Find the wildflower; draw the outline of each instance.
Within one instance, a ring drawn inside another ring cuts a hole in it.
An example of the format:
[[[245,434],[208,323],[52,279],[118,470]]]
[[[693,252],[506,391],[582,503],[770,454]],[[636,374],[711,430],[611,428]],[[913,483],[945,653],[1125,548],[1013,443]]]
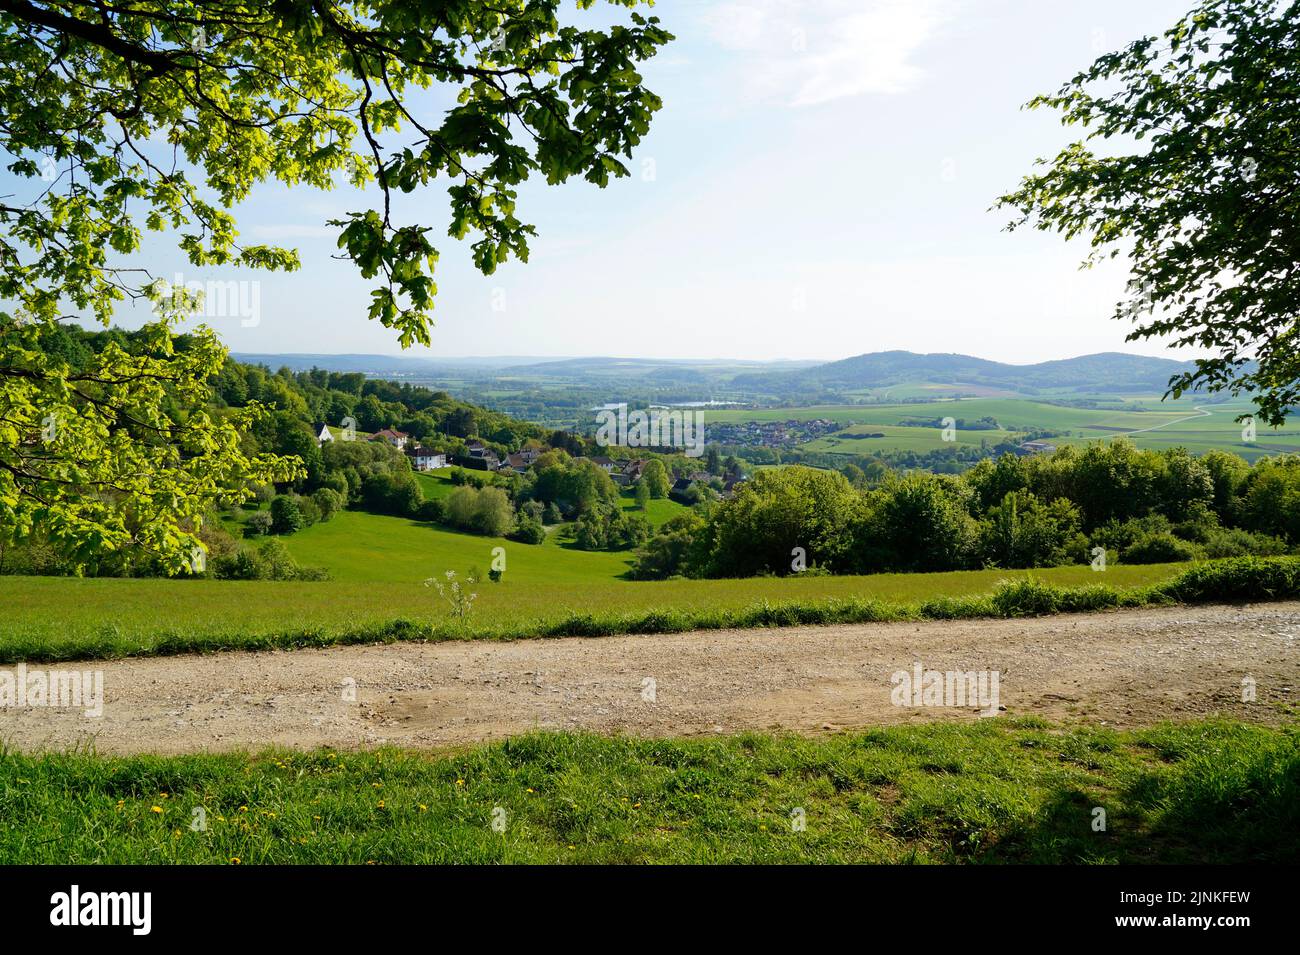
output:
[[[230,864],[237,865],[241,864],[241,861],[239,857],[230,857]]]
[[[152,806],[150,811],[157,814],[161,814],[165,811],[160,807],[156,805]]]
[[[419,808],[420,813],[421,812],[427,811],[427,805],[423,804],[420,804],[418,808]]]

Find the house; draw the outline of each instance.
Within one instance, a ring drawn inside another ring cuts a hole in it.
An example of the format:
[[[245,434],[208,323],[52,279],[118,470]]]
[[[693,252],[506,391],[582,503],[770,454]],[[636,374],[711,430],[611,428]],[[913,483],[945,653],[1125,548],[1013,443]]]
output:
[[[724,482],[723,490],[721,496],[725,499],[731,498],[739,487],[748,480],[745,476],[727,478]]]
[[[321,422],[313,424],[313,430],[319,445],[326,443],[335,441],[334,437],[329,427],[326,423]]]
[[[1051,453],[1056,450],[1056,446],[1044,441],[1036,440],[1023,442],[1019,446],[1020,450],[1026,454],[1045,453]]]
[[[611,458],[604,456],[591,456],[587,458],[607,473],[611,473],[616,468],[616,462]]]
[[[688,494],[688,492],[694,482],[684,477],[676,480],[671,487],[668,495],[670,499],[680,503],[689,505],[693,503]]]
[[[406,448],[406,454],[413,470],[418,471],[429,471],[447,466],[447,455],[430,449],[418,448]]]
[[[393,446],[399,449],[404,449],[410,436],[407,433],[387,428],[376,432],[370,436],[370,440],[385,440]]]
[[[642,459],[638,458],[627,461],[622,469],[621,476],[625,478],[625,483],[632,484],[641,478],[648,463],[648,459]]]
[[[486,470],[496,470],[502,467],[502,462],[492,450],[488,448],[480,441],[476,439],[467,442],[466,446],[469,458],[476,463],[470,466],[477,467],[480,461]]]
[[[503,469],[509,469],[521,474],[525,474],[530,466],[531,462],[526,454],[521,451],[507,455],[504,464],[502,465]]]

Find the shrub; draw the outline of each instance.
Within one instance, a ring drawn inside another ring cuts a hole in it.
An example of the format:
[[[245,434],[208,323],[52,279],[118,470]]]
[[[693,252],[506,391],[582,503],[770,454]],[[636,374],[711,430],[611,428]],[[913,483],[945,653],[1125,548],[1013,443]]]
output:
[[[272,500],[270,509],[271,531],[276,534],[291,534],[301,529],[305,522],[297,501],[292,495],[280,495]]]
[[[1054,613],[1060,610],[1062,594],[1060,590],[1035,578],[1030,577],[1014,580],[999,581],[989,599],[993,608],[998,615],[1006,617],[1030,616]]]
[[[272,519],[270,513],[265,511],[258,511],[249,515],[244,524],[244,537],[253,537],[269,535],[272,531]]]
[[[342,508],[344,501],[343,495],[336,489],[329,487],[322,487],[313,492],[312,499],[319,512],[321,521],[328,521]]]
[[[303,527],[310,526],[320,521],[321,517],[321,513],[313,498],[309,497],[300,497],[296,499],[303,521]]]
[[[447,519],[447,509],[446,502],[441,499],[423,500],[414,516],[418,520],[433,523],[444,523]]]
[[[1197,565],[1156,589],[1171,599],[1188,603],[1222,601],[1246,602],[1262,600],[1293,599],[1300,596],[1300,557],[1239,557]]]
[[[475,488],[467,485],[456,488],[446,500],[446,521],[459,529],[490,536],[505,536],[511,529],[514,522],[514,514],[505,491],[497,487]]]
[[[546,537],[546,532],[540,520],[527,514],[521,514],[515,529],[510,535],[510,539],[524,543],[536,545],[543,543]]]
[[[1201,551],[1196,545],[1179,539],[1171,533],[1163,532],[1142,536],[1122,551],[1120,557],[1123,562],[1133,564],[1147,564],[1176,562],[1193,560],[1201,556]]]
[[[1203,542],[1205,554],[1210,558],[1222,558],[1253,555],[1260,556],[1275,556],[1285,554],[1287,550],[1286,543],[1278,538],[1260,534],[1256,534],[1237,528],[1217,528],[1208,534]]]

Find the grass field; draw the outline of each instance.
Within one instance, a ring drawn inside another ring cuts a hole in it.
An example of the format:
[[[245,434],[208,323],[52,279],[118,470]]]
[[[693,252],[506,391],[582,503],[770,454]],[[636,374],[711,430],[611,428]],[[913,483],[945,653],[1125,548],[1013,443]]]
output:
[[[1076,408],[1017,398],[989,397],[915,403],[818,406],[799,408],[750,410],[723,409],[706,411],[706,435],[709,422],[727,422],[828,419],[850,426],[845,432],[824,436],[801,446],[806,451],[853,454],[893,451],[932,451],[945,446],[938,428],[898,426],[903,419],[955,417],[973,420],[987,416],[995,418],[1003,430],[956,431],[956,442],[963,445],[995,444],[1017,433],[1038,430],[1064,431],[1070,434],[1050,439],[1053,444],[1080,444],[1127,435],[1139,448],[1160,449],[1181,446],[1197,454],[1216,448],[1231,451],[1251,461],[1265,455],[1300,452],[1300,429],[1292,426],[1276,430],[1258,426],[1255,442],[1247,443],[1242,436],[1242,424],[1233,419],[1253,410],[1245,400],[1213,405],[1196,398],[1163,401],[1157,396],[1127,396],[1124,403],[1145,409],[1136,411],[1113,408]],[[863,434],[881,431],[883,438],[866,438]]]
[[[328,568],[334,580],[308,582],[28,577],[0,576],[0,657],[19,647],[50,653],[99,646],[114,653],[145,652],[163,634],[173,634],[226,646],[288,629],[318,631],[325,636],[372,627],[398,618],[431,624],[447,619],[446,611],[421,581],[451,569],[463,576],[472,566],[486,572],[495,546],[506,548],[507,569],[501,583],[480,582],[474,617],[476,625],[504,627],[558,620],[577,613],[631,613],[741,609],[762,601],[805,601],[832,598],[869,598],[903,604],[986,593],[1000,580],[1027,577],[1028,571],[984,570],[945,573],[636,582],[621,578],[630,559],[626,553],[587,552],[559,543],[555,533],[540,547],[452,532],[404,519],[348,511],[283,539],[299,563]],[[1169,579],[1186,565],[1111,565],[1102,576],[1083,566],[1035,570],[1034,577],[1062,586],[1094,585],[1101,579],[1117,588],[1139,587]]]
[[[85,753],[0,756],[0,863],[589,863],[1010,862],[1055,863],[1300,862],[1300,739],[1295,728],[1272,729],[1229,722],[1185,724],[1135,732],[1058,727],[1024,718],[889,728],[817,739],[749,735],[703,740],[646,740],[538,733],[463,752],[431,756],[391,750],[104,758]],[[1093,831],[1098,807],[1105,811],[1105,831]]]

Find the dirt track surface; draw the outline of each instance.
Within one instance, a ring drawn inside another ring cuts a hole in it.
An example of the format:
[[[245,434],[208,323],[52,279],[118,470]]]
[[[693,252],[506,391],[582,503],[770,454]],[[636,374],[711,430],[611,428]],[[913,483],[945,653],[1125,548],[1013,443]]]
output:
[[[999,670],[1003,715],[1034,714],[1065,722],[1084,721],[1122,727],[1217,714],[1267,722],[1286,721],[1300,698],[1300,601],[1239,607],[1187,607],[1041,618],[696,632],[677,635],[366,646],[290,652],[238,653],[55,665],[47,669],[102,669],[105,701],[102,718],[87,718],[81,710],[34,708],[0,710],[0,740],[25,751],[56,750],[89,743],[102,753],[172,753],[279,745],[346,748],[390,744],[411,747],[448,747],[542,729],[663,736],[764,729],[814,733],[877,725],[979,717],[973,707],[906,707],[891,703],[891,675],[919,661],[927,670]],[[1244,677],[1256,680],[1256,703],[1241,702]]]

